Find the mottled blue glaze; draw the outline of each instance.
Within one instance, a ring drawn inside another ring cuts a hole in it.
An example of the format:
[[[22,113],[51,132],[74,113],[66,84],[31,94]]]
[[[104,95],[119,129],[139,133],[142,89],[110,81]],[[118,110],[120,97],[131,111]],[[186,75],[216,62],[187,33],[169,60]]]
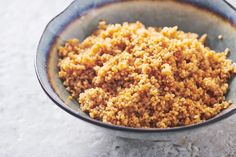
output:
[[[108,128],[121,135],[124,131],[128,131],[139,136],[138,132],[148,132],[153,134],[158,133],[174,132],[184,130],[190,129],[209,124],[220,120],[229,116],[235,112],[235,106],[233,105],[231,109],[227,110],[218,116],[212,119],[200,124],[189,126],[164,129],[149,129],[133,128],[111,125],[92,119],[80,110],[79,105],[75,100],[69,101],[66,97],[69,95],[58,78],[56,64],[57,60],[56,49],[59,45],[63,44],[68,38],[76,37],[82,40],[96,29],[97,23],[101,17],[110,23],[114,23],[126,21],[132,22],[133,21],[139,20],[146,25],[157,26],[169,26],[178,25],[181,30],[195,32],[199,34],[208,33],[209,37],[207,41],[208,46],[218,51],[223,51],[224,48],[229,47],[232,51],[230,58],[236,62],[236,30],[233,25],[236,25],[236,11],[221,0],[193,0],[184,0],[180,2],[160,1],[138,2],[134,1],[108,0],[78,0],[74,2],[60,14],[53,19],[47,26],[43,34],[39,43],[36,58],[35,66],[38,79],[43,89],[50,98],[60,107],[69,113],[79,118],[88,122],[104,128]],[[235,104],[236,90],[236,80],[234,79],[231,84],[231,89],[228,95],[229,99],[234,99]],[[226,35],[224,41],[219,42],[217,38],[220,32],[222,35]],[[163,3],[170,3],[170,5],[163,5]],[[162,11],[162,16],[160,16],[160,10]],[[198,7],[190,6],[194,5]]]
[[[232,24],[236,25],[235,10],[235,8],[229,9],[228,8],[228,7],[225,2],[222,0],[213,0],[215,1],[209,0],[205,0],[207,1],[201,0],[183,0],[184,2],[191,3],[201,8],[204,8],[213,12],[221,16],[227,20],[229,20]],[[227,7],[225,7],[226,5]]]

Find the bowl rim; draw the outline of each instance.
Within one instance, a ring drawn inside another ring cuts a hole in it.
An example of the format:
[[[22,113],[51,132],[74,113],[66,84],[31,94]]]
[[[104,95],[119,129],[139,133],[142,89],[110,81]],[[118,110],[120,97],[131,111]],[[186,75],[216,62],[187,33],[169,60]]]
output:
[[[57,95],[54,90],[54,93],[49,90],[48,89],[47,85],[41,77],[42,74],[39,72],[38,68],[38,64],[40,64],[38,57],[38,56],[40,52],[40,47],[42,43],[43,38],[51,23],[60,16],[62,15],[68,10],[75,4],[77,0],[72,1],[67,7],[53,18],[52,18],[46,26],[42,34],[38,43],[34,64],[35,72],[39,83],[43,90],[50,99],[59,107],[68,113],[74,116],[75,117],[94,125],[105,128],[113,130],[123,131],[127,132],[144,133],[163,133],[185,131],[187,130],[199,128],[217,122],[226,118],[230,116],[235,113],[236,113],[236,108],[234,108],[225,114],[220,115],[222,116],[217,116],[210,119],[206,121],[200,123],[184,126],[173,127],[167,128],[137,128],[122,126],[115,125],[107,123],[94,119],[93,119],[88,116],[85,117],[76,112],[67,105],[62,101],[61,102],[57,101],[57,98],[55,98],[55,94]],[[102,5],[100,6],[115,2],[119,2],[123,0],[114,0],[116,1],[110,0],[102,0]],[[49,53],[46,57],[47,62],[49,57]],[[194,4],[191,1],[186,3]],[[232,7],[232,9],[236,11],[236,9]],[[48,70],[47,66],[46,68],[45,67],[46,71]],[[47,77],[49,83],[49,77]],[[55,42],[54,40],[53,43]]]

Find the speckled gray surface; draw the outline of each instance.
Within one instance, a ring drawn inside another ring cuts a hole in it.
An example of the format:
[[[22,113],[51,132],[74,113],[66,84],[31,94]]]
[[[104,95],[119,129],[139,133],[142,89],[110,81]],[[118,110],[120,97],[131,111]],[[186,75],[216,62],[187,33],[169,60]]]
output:
[[[37,44],[42,33],[48,21],[65,8],[72,0],[59,0],[55,1],[41,0],[34,1],[28,0],[12,0],[10,1],[0,0],[0,78],[0,157],[92,157],[150,157],[170,157],[174,156],[179,157],[201,156],[212,157],[236,157],[236,115],[218,123],[192,133],[193,136],[186,141],[179,142],[179,141],[156,142],[126,139],[109,135],[86,123],[73,117],[62,110],[52,103],[43,92],[36,78],[33,65]]]

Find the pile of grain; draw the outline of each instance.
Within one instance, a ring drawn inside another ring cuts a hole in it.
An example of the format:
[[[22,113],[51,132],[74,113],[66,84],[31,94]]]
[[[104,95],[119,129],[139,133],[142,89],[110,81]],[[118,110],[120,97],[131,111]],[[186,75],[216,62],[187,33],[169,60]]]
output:
[[[65,43],[65,45],[59,49],[59,76],[63,81],[69,92],[79,101],[81,109],[91,117],[112,124],[132,127],[155,128],[163,128],[188,125],[198,123],[213,117],[230,105],[230,102],[226,101],[224,95],[227,91],[229,78],[236,72],[236,69],[230,60],[226,58],[227,52],[218,53],[204,46],[205,35],[198,39],[198,35],[193,33],[186,33],[177,30],[177,27],[168,27],[160,28],[146,27],[140,22],[133,23],[113,24],[108,25],[104,22],[100,22],[98,30],[92,35],[88,37],[81,43],[77,39],[72,39]]]

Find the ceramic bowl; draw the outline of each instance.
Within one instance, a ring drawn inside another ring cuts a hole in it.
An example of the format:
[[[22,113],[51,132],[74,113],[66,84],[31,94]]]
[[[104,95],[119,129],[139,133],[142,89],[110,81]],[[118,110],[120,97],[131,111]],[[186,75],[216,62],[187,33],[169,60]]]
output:
[[[67,99],[69,95],[58,76],[57,59],[57,48],[71,38],[77,38],[81,41],[91,34],[97,27],[99,20],[103,19],[110,23],[121,23],[126,21],[133,22],[140,21],[148,26],[178,26],[180,30],[187,32],[194,32],[200,35],[207,33],[208,35],[207,44],[212,50],[221,51],[228,47],[231,51],[229,58],[236,62],[236,11],[226,3],[220,0],[215,1],[209,0],[184,0],[180,1],[164,0],[141,0],[137,1],[133,0],[76,0],[60,14],[53,19],[47,26],[40,40],[38,47],[35,66],[38,79],[43,89],[54,103],[70,114],[99,128],[110,132],[116,135],[132,138],[146,138],[161,137],[161,135],[174,134],[179,132],[195,130],[201,126],[206,126],[230,116],[236,112],[235,105],[224,111],[214,118],[199,124],[181,127],[162,129],[157,128],[151,129],[125,127],[108,124],[91,118],[86,114],[82,112],[77,101]],[[230,85],[230,89],[227,95],[227,99],[231,99],[236,104],[236,79],[232,79]],[[218,36],[223,34],[224,40],[219,40]]]

